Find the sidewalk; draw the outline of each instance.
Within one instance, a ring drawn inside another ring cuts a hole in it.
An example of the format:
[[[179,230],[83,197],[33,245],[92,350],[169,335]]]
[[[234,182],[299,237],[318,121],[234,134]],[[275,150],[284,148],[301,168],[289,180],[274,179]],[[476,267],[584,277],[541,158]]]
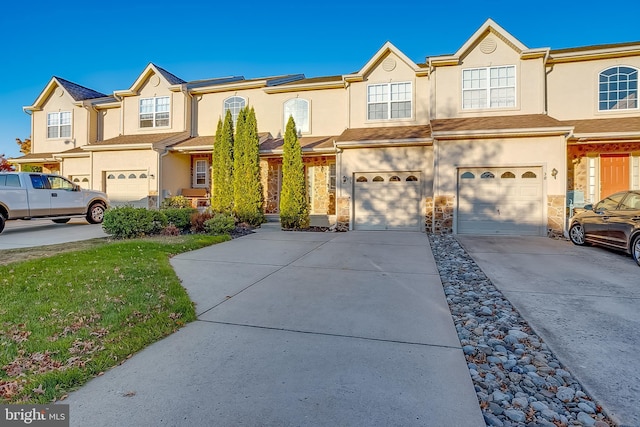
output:
[[[212,426],[246,425],[251,426],[325,425],[356,426],[485,426],[425,233],[369,232],[329,233],[283,232],[268,226],[255,234],[174,257],[171,262],[196,305],[199,320],[150,347],[70,395],[71,425],[114,426]]]

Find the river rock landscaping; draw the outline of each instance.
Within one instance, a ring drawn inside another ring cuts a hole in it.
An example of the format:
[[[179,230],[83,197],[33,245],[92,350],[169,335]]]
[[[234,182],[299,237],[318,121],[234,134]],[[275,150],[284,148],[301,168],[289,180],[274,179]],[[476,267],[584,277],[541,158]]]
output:
[[[586,426],[603,427],[615,425],[547,346],[496,287],[491,282],[451,234],[445,235],[429,235],[430,241],[444,290],[481,408],[487,426],[498,427],[532,426],[549,427]]]

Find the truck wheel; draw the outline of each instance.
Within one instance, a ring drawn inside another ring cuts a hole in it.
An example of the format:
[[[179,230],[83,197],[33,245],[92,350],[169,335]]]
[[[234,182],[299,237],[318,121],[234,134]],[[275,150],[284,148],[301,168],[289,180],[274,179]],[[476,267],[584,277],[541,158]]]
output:
[[[86,219],[89,223],[94,224],[102,223],[104,217],[105,207],[99,203],[95,203],[90,206],[86,216]]]
[[[0,234],[3,230],[5,225],[5,220],[1,213],[0,215]]]
[[[52,221],[57,224],[65,224],[69,222],[70,220],[70,218],[64,218],[60,219],[53,219]]]

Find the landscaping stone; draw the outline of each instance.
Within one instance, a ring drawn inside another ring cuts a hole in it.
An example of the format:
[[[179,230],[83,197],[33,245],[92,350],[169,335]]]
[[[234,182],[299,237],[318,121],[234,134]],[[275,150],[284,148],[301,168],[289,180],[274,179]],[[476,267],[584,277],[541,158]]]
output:
[[[545,426],[589,426],[602,427],[614,425],[568,370],[502,294],[491,282],[451,234],[430,234],[429,238],[444,290],[486,424],[490,426],[514,427]]]

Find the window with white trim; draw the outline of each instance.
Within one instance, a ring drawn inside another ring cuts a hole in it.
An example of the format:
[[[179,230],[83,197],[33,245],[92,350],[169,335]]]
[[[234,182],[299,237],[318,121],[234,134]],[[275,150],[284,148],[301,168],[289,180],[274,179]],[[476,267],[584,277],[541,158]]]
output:
[[[462,70],[462,109],[503,108],[515,106],[516,81],[515,72],[515,66],[500,66],[496,67],[489,67],[468,69]]]
[[[638,69],[625,66],[617,66],[606,69],[599,74],[599,111],[634,109],[638,109]]]
[[[168,96],[164,97],[144,98],[140,99],[139,118],[139,124],[140,128],[169,127],[170,111],[170,100]]]
[[[229,110],[231,113],[234,125],[236,123],[240,110],[246,106],[246,101],[244,98],[237,96],[233,96],[224,100],[223,117],[226,115],[226,111]]]
[[[194,161],[193,176],[193,188],[208,187],[208,180],[209,162],[205,159],[197,159]]]
[[[63,138],[67,138],[71,137],[71,112],[56,112],[52,113],[47,113],[47,139]]]
[[[408,118],[412,117],[412,82],[402,82],[400,83],[373,84],[367,86],[367,120],[382,120]]]
[[[307,133],[310,131],[309,122],[309,100],[298,98],[288,100],[284,104],[284,125],[283,129],[286,127],[289,117],[293,117],[296,125],[296,132]]]

